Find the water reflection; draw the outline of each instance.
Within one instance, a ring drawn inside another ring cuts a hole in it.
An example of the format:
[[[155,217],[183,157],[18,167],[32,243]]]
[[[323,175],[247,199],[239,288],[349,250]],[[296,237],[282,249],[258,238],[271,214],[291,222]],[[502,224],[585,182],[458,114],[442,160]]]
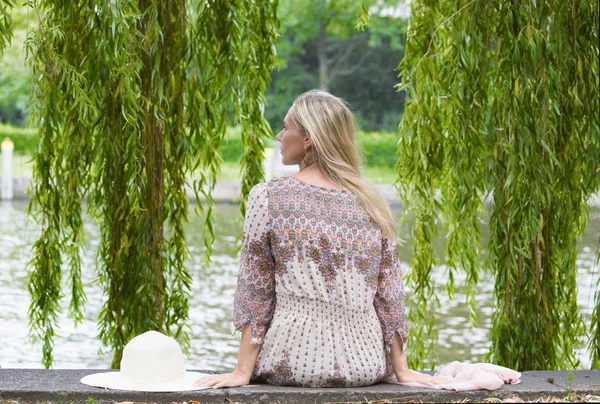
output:
[[[190,303],[191,356],[187,360],[187,367],[201,369],[225,369],[235,367],[238,337],[231,335],[231,312],[237,272],[237,236],[242,229],[238,206],[220,205],[216,211],[217,236],[213,249],[213,264],[208,268],[203,262],[203,245],[201,237],[202,219],[192,215],[186,229],[190,247],[189,268],[193,278],[192,299]],[[19,202],[1,202],[0,207],[0,354],[0,366],[7,368],[41,368],[41,348],[29,342],[27,326],[28,322],[27,314],[30,298],[27,288],[28,278],[25,268],[30,258],[30,249],[39,232],[38,227],[25,217],[26,204]],[[489,274],[482,274],[477,294],[479,328],[470,328],[468,324],[468,308],[465,302],[464,288],[465,276],[457,271],[455,300],[450,301],[443,291],[447,275],[445,265],[439,265],[433,273],[440,300],[436,326],[439,333],[439,343],[436,350],[440,364],[453,360],[476,362],[482,360],[489,347],[488,339],[492,308],[493,280]],[[62,301],[65,312],[60,315],[54,352],[55,368],[108,368],[111,358],[110,354],[99,355],[100,343],[95,338],[98,332],[96,322],[102,303],[102,293],[95,283],[94,262],[99,240],[99,228],[88,220],[84,223],[87,242],[84,258],[83,281],[88,300],[85,321],[75,329],[71,320],[66,317],[67,300]],[[588,324],[593,310],[593,295],[599,275],[600,268],[591,269],[600,233],[600,215],[595,214],[579,244],[578,273],[578,301],[583,310]],[[406,242],[399,252],[404,272],[408,271],[408,262],[411,251],[410,243]],[[579,356],[585,369],[590,367],[589,353],[583,350]],[[440,236],[435,248],[442,257],[444,237]],[[486,237],[485,227],[481,233]],[[408,299],[412,294],[407,290]]]

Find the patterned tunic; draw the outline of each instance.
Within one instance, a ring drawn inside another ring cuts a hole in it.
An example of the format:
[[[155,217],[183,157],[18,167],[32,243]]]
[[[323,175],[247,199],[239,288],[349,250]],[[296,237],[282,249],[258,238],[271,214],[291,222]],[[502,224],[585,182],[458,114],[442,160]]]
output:
[[[237,331],[249,324],[253,342],[262,346],[253,375],[270,384],[315,387],[363,386],[376,383],[391,372],[388,353],[395,333],[404,344],[408,334],[405,320],[404,293],[396,246],[382,235],[381,229],[374,223],[349,191],[329,189],[308,184],[289,175],[254,187],[249,195],[240,260],[240,267],[234,305],[234,327]]]

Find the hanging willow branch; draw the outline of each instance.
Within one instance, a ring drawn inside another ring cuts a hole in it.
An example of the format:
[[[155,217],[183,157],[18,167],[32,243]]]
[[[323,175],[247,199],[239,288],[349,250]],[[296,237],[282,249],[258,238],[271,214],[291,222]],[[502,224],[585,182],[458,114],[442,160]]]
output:
[[[478,261],[480,238],[478,219],[483,210],[483,195],[485,191],[486,149],[484,134],[474,129],[483,126],[487,92],[483,85],[488,66],[480,64],[478,59],[461,57],[467,52],[477,53],[487,45],[488,38],[481,19],[454,18],[473,2],[457,9],[453,3],[431,2],[413,5],[413,18],[407,40],[406,55],[399,68],[404,72],[403,89],[412,95],[400,129],[398,173],[401,179],[399,188],[402,199],[410,202],[416,214],[414,234],[414,252],[411,263],[412,271],[408,280],[415,288],[418,303],[409,313],[411,321],[417,325],[412,333],[410,359],[413,366],[420,366],[426,356],[428,366],[434,366],[433,349],[437,333],[433,327],[434,311],[429,309],[435,302],[431,271],[438,259],[433,255],[432,240],[437,234],[438,211],[444,222],[448,239],[446,252],[448,281],[445,292],[452,298],[454,293],[454,270],[461,267],[467,274],[466,294],[470,309],[470,323],[476,324],[475,296],[479,268]],[[485,15],[487,8],[477,4],[474,13]],[[456,32],[469,32],[469,39],[452,36]],[[425,334],[418,324],[426,323]],[[459,46],[462,53],[450,51]],[[431,342],[425,351],[425,341]],[[439,26],[433,23],[442,20]]]
[[[600,187],[597,171],[600,149],[600,127],[598,120],[598,3],[530,2],[422,1],[413,2],[405,56],[400,66],[404,88],[410,95],[400,127],[398,174],[400,195],[416,213],[411,281],[417,298],[416,307],[410,311],[413,333],[410,358],[413,366],[422,366],[427,355],[423,341],[435,337],[429,306],[435,301],[431,273],[433,263],[432,238],[436,233],[436,219],[439,215],[448,231],[446,254],[448,269],[447,293],[453,294],[453,270],[459,268],[467,272],[467,299],[471,308],[471,322],[475,320],[475,288],[478,278],[480,233],[477,222],[482,213],[485,194],[492,192],[487,266],[496,276],[496,308],[493,315],[491,358],[494,362],[522,370],[570,368],[577,366],[575,352],[584,328],[576,300],[576,242],[588,221],[588,200]]]
[[[0,56],[2,56],[5,48],[9,45],[13,36],[11,26],[12,21],[10,13],[10,9],[14,6],[10,0],[0,0]]]
[[[437,94],[425,88],[438,86],[437,77],[428,77],[426,72],[434,68],[432,59],[423,57],[427,50],[435,28],[433,22],[437,20],[436,2],[423,1],[411,3],[411,14],[415,16],[411,20],[407,34],[405,56],[399,68],[403,71],[403,89],[409,93],[411,98],[406,105],[400,130],[401,134],[398,151],[400,155],[397,167],[400,180],[399,192],[403,200],[409,202],[407,208],[415,213],[415,223],[413,231],[413,254],[411,260],[411,271],[407,277],[407,284],[413,287],[413,297],[410,301],[408,321],[412,324],[409,339],[409,366],[416,368],[425,365],[424,358],[432,368],[434,363],[433,349],[437,334],[434,325],[434,316],[437,300],[433,296],[432,268],[439,262],[433,252],[433,238],[437,235],[436,218],[439,201],[436,197],[437,183],[443,175],[443,135],[441,118],[443,114]],[[415,65],[419,67],[409,72],[410,67]],[[427,341],[429,346],[425,347]]]
[[[206,257],[210,257],[214,238],[213,223],[213,212],[214,202],[209,192],[215,187],[221,158],[218,152],[219,146],[225,135],[227,118],[232,112],[236,123],[241,123],[243,128],[242,137],[244,152],[241,159],[242,198],[241,211],[245,214],[245,201],[250,189],[264,177],[262,162],[264,146],[261,139],[269,138],[271,131],[263,117],[266,100],[264,95],[269,84],[271,69],[275,62],[275,39],[279,25],[276,15],[277,1],[256,2],[251,1],[217,2],[199,2],[193,10],[195,18],[191,55],[195,62],[190,72],[191,76],[188,93],[188,108],[203,111],[198,120],[193,114],[188,120],[192,141],[196,143],[199,151],[194,168],[199,170],[199,179],[193,184],[199,207],[205,217],[204,238]]]
[[[495,362],[520,369],[556,369],[575,368],[578,364],[575,354],[583,326],[576,298],[576,241],[582,234],[588,221],[588,200],[598,191],[600,182],[595,172],[599,162],[600,138],[598,110],[598,2],[582,3],[552,1],[517,5],[507,2],[496,9],[498,20],[505,22],[497,25],[499,40],[496,44],[498,59],[493,86],[496,90],[491,108],[491,123],[494,139],[494,161],[491,184],[495,201],[490,221],[490,267],[496,275],[495,293],[497,305],[493,318],[491,357]]]
[[[269,131],[263,116],[264,95],[273,63],[274,38],[277,27],[274,2],[255,3],[249,0],[235,2],[205,1],[189,4],[184,0],[56,1],[41,0],[31,4],[39,15],[39,28],[30,34],[26,44],[33,72],[33,122],[40,126],[40,145],[35,160],[31,208],[43,228],[34,246],[30,287],[32,302],[29,310],[32,336],[43,341],[43,363],[48,368],[52,363],[52,344],[62,290],[63,267],[69,269],[71,303],[69,313],[76,323],[81,320],[85,299],[81,283],[81,250],[84,244],[81,215],[82,201],[87,198],[89,212],[100,221],[101,237],[97,261],[98,280],[106,296],[99,320],[100,339],[114,353],[112,367],[119,367],[123,346],[135,336],[148,330],[158,330],[176,337],[185,349],[189,343],[186,327],[191,279],[185,267],[187,250],[184,226],[188,213],[188,181],[199,172],[199,179],[193,184],[200,208],[206,216],[204,230],[207,257],[212,253],[212,193],[220,166],[219,147],[227,125],[242,122],[246,131],[242,199],[262,177],[262,140]]]
[[[276,1],[270,4],[266,1],[264,7],[257,7],[249,1],[246,11],[251,21],[261,22],[250,29],[246,27],[243,33],[243,52],[246,57],[242,59],[241,71],[247,74],[237,76],[240,81],[237,87],[239,92],[235,96],[238,101],[235,105],[236,116],[240,116],[243,128],[242,135],[244,150],[241,162],[242,177],[241,186],[243,195],[248,195],[253,186],[264,176],[262,161],[264,147],[261,139],[267,138],[271,135],[271,130],[267,122],[262,118],[266,103],[266,91],[269,85],[271,74],[270,70],[260,66],[273,66],[275,62],[275,49],[273,45],[276,41],[276,34],[280,27],[276,16],[277,6]],[[244,198],[241,206],[242,214],[245,215],[246,199]]]
[[[593,369],[600,370],[600,277],[596,285],[595,299],[595,306],[592,315],[590,338],[588,342],[588,347],[590,350],[592,355],[591,360],[592,364],[591,368]],[[593,268],[597,269],[600,262],[600,240],[599,238],[596,254],[595,261],[593,265]],[[598,170],[600,173],[600,166]]]

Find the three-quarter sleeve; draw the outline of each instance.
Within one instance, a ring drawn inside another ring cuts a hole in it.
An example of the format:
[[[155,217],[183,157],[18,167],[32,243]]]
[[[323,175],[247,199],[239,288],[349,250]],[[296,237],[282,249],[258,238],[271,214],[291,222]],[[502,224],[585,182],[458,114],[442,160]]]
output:
[[[261,344],[271,321],[273,315],[275,300],[275,285],[274,262],[271,252],[269,237],[271,222],[268,207],[268,194],[265,184],[258,184],[251,190],[248,200],[242,242],[239,271],[234,301],[233,318],[234,332],[250,324],[252,338],[251,342],[255,344]]]
[[[385,345],[388,352],[391,350],[392,343],[394,335],[398,335],[402,344],[406,343],[408,336],[408,332],[405,315],[405,296],[399,260],[396,245],[384,237],[382,243],[382,251],[381,266],[379,274],[377,290],[374,301],[375,310],[380,321],[383,333]]]

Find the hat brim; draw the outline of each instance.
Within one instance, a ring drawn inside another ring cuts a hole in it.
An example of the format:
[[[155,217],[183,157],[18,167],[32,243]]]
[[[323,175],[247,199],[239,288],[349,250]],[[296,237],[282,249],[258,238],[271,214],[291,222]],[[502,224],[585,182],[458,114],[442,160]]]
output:
[[[196,372],[186,372],[184,376],[179,379],[162,383],[142,384],[134,383],[123,378],[118,370],[113,372],[108,372],[91,374],[84,377],[80,380],[81,383],[95,387],[112,389],[117,390],[135,391],[156,392],[167,392],[188,391],[205,389],[209,387],[197,387],[193,386],[193,382],[207,374]]]

